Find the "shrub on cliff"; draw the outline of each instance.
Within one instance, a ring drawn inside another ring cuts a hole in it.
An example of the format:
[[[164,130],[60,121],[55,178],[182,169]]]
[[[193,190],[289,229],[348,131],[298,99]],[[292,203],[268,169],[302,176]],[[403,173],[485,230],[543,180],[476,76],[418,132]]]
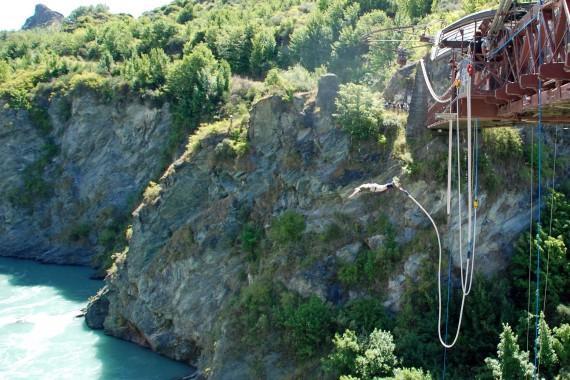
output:
[[[338,124],[353,137],[360,140],[376,137],[380,125],[382,120],[382,106],[377,95],[365,86],[351,83],[345,85],[341,85],[336,101],[337,112],[334,116]]]
[[[296,297],[283,297],[280,312],[280,323],[284,330],[283,336],[287,345],[292,349],[297,357],[304,359],[312,357],[324,348],[329,340],[333,323],[333,312],[330,307],[316,296],[313,296],[303,302]]]
[[[134,89],[138,90],[147,89],[156,89],[165,84],[167,71],[170,60],[163,50],[155,48],[151,50],[149,54],[143,54],[127,60],[121,71],[122,74]]]
[[[284,244],[294,242],[300,240],[306,227],[304,216],[292,210],[286,211],[272,222],[271,229],[269,235],[271,239],[280,244]]]
[[[487,150],[495,155],[495,156],[503,158],[516,157],[520,157],[523,152],[523,142],[519,130],[512,127],[503,127],[501,128],[493,128],[483,129],[482,132],[483,141]]]
[[[187,125],[195,125],[200,119],[214,111],[219,102],[225,99],[229,90],[230,78],[230,69],[227,62],[217,60],[205,44],[199,44],[181,60],[173,64],[167,75],[167,89],[170,96],[175,103],[175,116],[177,122]]]

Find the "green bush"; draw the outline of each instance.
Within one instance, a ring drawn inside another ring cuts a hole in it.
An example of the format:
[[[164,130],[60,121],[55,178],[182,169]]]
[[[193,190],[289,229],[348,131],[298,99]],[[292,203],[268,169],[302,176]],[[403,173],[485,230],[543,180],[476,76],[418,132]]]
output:
[[[389,29],[395,26],[393,21],[383,11],[377,10],[364,15],[358,20],[355,26],[348,24],[341,29],[338,40],[334,42],[331,60],[331,70],[339,75],[344,81],[362,81],[366,76],[368,80],[384,82],[388,76],[390,67],[394,60],[398,42],[390,42],[372,43],[367,40],[372,32],[379,29]],[[388,30],[384,32],[374,34],[374,38],[380,40],[396,40],[402,37],[397,31]]]
[[[272,29],[263,29],[256,33],[252,41],[252,49],[250,57],[250,62],[251,72],[255,77],[260,77],[268,71],[274,64],[276,57],[276,42]]]
[[[342,263],[338,271],[338,278],[341,283],[342,284],[347,287],[351,287],[357,285],[361,281],[359,268],[356,263]]]
[[[520,158],[523,152],[523,142],[519,130],[512,127],[504,127],[500,128],[487,128],[482,130],[482,137],[484,148],[495,156],[501,158]]]
[[[215,46],[217,53],[220,57],[228,62],[233,72],[242,75],[248,75],[251,71],[250,67],[253,48],[253,41],[256,33],[255,28],[252,24],[247,24],[237,23],[232,25],[227,26],[216,33],[215,42]]]
[[[236,316],[235,322],[241,336],[242,342],[249,346],[258,347],[271,331],[271,327],[276,327],[275,318],[275,312],[277,308],[276,300],[278,299],[278,293],[271,281],[264,279],[260,279],[246,287],[242,288],[240,295],[233,309]]]
[[[92,72],[85,72],[81,73],[75,74],[71,77],[69,84],[71,91],[91,90],[97,92],[102,91],[107,83],[106,78],[99,74]]]
[[[391,324],[384,307],[378,299],[374,298],[364,298],[351,301],[344,305],[339,311],[338,320],[339,325],[356,332],[356,333],[366,335],[370,333],[376,328],[382,328],[387,329]]]
[[[167,19],[159,18],[143,26],[140,36],[141,41],[139,47],[139,51],[142,53],[149,53],[154,49],[158,49],[162,50],[167,48],[171,40],[176,34],[178,30],[177,25]]]
[[[333,31],[328,19],[322,13],[316,13],[308,20],[307,25],[295,30],[291,37],[290,49],[293,56],[298,59],[301,64],[309,70],[313,70],[318,67],[327,62],[331,53],[331,45],[333,41]]]
[[[4,60],[0,60],[0,83],[5,81],[9,76],[11,74],[12,70],[11,66],[5,61]]]
[[[306,359],[314,356],[322,350],[329,341],[331,331],[333,324],[333,314],[331,308],[317,297],[313,296],[305,301],[297,302],[292,298],[287,299],[283,302],[279,320],[284,331],[283,335],[287,344],[299,358]]]
[[[336,113],[334,116],[337,123],[348,133],[353,137],[360,140],[371,138],[375,138],[382,120],[382,116],[381,112],[382,108],[379,98],[365,86],[355,84],[351,84],[341,85],[336,101]]]
[[[428,15],[431,11],[432,4],[432,0],[404,0],[402,6],[404,11],[410,19],[417,19]]]
[[[364,380],[372,380],[386,377],[393,374],[398,361],[394,353],[395,347],[392,334],[387,331],[375,329],[367,336],[359,338],[352,330],[346,330],[342,335],[336,334],[333,340],[334,346],[333,352],[324,360],[324,367],[327,371],[337,375]]]
[[[169,58],[162,49],[157,48],[153,48],[149,54],[143,54],[140,56],[136,56],[126,61],[122,68],[121,73],[126,80],[130,83],[131,87],[137,90],[151,89],[155,89],[159,88],[165,84],[168,66],[170,62]]]
[[[182,60],[174,63],[169,70],[167,77],[168,92],[176,104],[177,122],[195,124],[202,118],[211,113],[219,102],[225,99],[229,90],[230,76],[229,66],[224,61],[218,62],[206,45],[200,44],[194,48],[190,54],[184,56]]]
[[[269,235],[271,239],[279,244],[283,244],[292,243],[300,240],[306,227],[305,219],[304,216],[292,210],[288,210],[275,219],[272,223]]]
[[[240,241],[242,250],[248,254],[252,261],[255,261],[257,258],[256,251],[258,247],[262,237],[262,230],[257,226],[250,223],[246,223],[243,227],[240,234]]]

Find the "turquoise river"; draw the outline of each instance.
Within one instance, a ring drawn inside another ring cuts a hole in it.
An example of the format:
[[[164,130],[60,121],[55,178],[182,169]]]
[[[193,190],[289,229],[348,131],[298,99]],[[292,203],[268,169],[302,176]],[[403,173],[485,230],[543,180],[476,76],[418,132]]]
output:
[[[89,329],[82,318],[76,317],[86,305],[88,297],[94,294],[103,282],[88,279],[91,271],[86,268],[63,266],[44,265],[29,261],[0,258],[0,380],[53,380],[57,379],[102,380],[155,380],[178,379],[192,373],[192,368],[160,356],[148,350]]]

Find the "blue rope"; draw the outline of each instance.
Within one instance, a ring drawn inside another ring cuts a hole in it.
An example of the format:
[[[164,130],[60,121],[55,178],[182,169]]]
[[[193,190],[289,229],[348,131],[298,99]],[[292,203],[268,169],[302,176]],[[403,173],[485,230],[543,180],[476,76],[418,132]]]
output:
[[[540,243],[541,204],[541,189],[542,159],[542,81],[539,76],[538,83],[538,121],[537,125],[538,151],[538,168],[537,177],[538,181],[537,196],[537,228],[536,235],[537,253],[536,276],[535,310],[535,331],[534,354],[534,360],[533,379],[538,380],[539,339],[539,326],[540,282],[540,264],[541,260]],[[538,60],[539,66],[543,64],[541,37],[542,17],[539,17],[538,38],[539,43],[538,50]],[[542,5],[542,0],[537,0],[540,8]],[[539,11],[539,15],[541,15],[541,8]]]

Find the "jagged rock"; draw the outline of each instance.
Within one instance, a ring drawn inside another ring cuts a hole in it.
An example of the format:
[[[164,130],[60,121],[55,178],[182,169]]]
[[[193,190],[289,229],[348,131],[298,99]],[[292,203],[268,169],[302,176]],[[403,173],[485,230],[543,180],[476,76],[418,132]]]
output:
[[[414,79],[416,67],[416,63],[412,63],[399,69],[396,72],[390,79],[383,92],[383,97],[385,101],[395,104],[410,104],[412,97],[415,82]]]
[[[40,28],[58,25],[63,21],[64,17],[60,12],[53,11],[46,6],[42,4],[37,4],[35,7],[35,12],[33,16],[29,17],[23,25],[22,29],[26,30],[36,28]]]
[[[383,245],[385,240],[385,236],[383,235],[375,235],[366,239],[366,243],[370,249],[375,250],[379,248]]]
[[[384,306],[393,312],[399,312],[401,305],[402,295],[405,289],[406,280],[414,279],[420,267],[422,262],[426,259],[427,255],[425,254],[413,254],[404,262],[404,272],[396,275],[388,280],[387,297],[383,304]]]
[[[335,109],[335,101],[340,85],[340,81],[336,74],[329,73],[321,76],[318,82],[318,88],[316,104],[324,111],[330,113]]]
[[[393,223],[400,245],[413,241],[415,231],[431,231],[430,220],[399,192],[384,193],[376,208],[369,205],[377,194],[368,194],[351,201],[345,201],[346,196],[361,182],[362,176],[338,181],[339,174],[353,170],[348,136],[330,122],[331,115],[313,105],[308,98],[295,98],[291,103],[276,97],[265,97],[254,106],[248,132],[250,148],[248,154],[231,162],[215,160],[215,148],[226,136],[212,136],[204,140],[199,150],[171,167],[161,181],[160,202],[143,204],[135,212],[132,237],[126,261],[118,266],[117,275],[107,278],[109,309],[104,325],[106,333],[147,345],[161,353],[211,371],[209,377],[215,379],[248,378],[246,362],[254,359],[239,350],[227,327],[232,317],[224,313],[243,287],[256,280],[249,273],[247,259],[236,253],[234,240],[238,236],[244,209],[259,225],[269,227],[274,217],[287,209],[293,209],[304,215],[308,233],[322,231],[322,227],[332,224],[340,213],[364,229],[382,213]],[[316,295],[324,300],[341,304],[347,300],[365,295],[346,290],[336,282],[335,271],[339,263],[353,261],[362,247],[362,241],[344,242],[328,255],[314,259],[304,266],[292,266],[287,263],[316,253],[290,248],[272,254],[277,271],[272,280],[304,296]],[[480,209],[480,235],[500,233],[503,241],[513,240],[526,225],[524,218],[496,211],[505,207],[516,208],[513,204],[525,194],[511,188],[494,206]],[[437,260],[437,252],[431,236],[421,250],[407,258],[402,272],[396,272],[389,279],[385,306],[397,311],[408,278],[414,279],[423,260]],[[445,211],[445,189],[431,186],[428,182],[403,177],[403,185],[435,215]],[[488,274],[502,269],[508,252],[491,240],[480,239],[480,270]],[[367,181],[383,183],[402,172],[398,163],[386,158],[381,164],[376,160],[358,164]],[[276,359],[284,372],[294,364],[272,353],[254,360],[267,369]],[[309,140],[315,142],[310,161],[303,162],[304,143]],[[366,243],[372,246],[381,244],[382,237],[373,235]],[[443,225],[442,235],[451,232]],[[493,222],[483,222],[492,217]]]
[[[358,253],[361,249],[362,247],[362,243],[357,241],[357,242],[352,243],[345,246],[339,249],[336,253],[336,257],[345,262],[351,263],[354,262]]]
[[[95,329],[103,329],[104,321],[108,314],[109,306],[109,301],[107,297],[108,290],[104,286],[104,288],[100,290],[90,303],[85,314],[85,319],[86,323],[90,328]]]
[[[3,174],[0,180],[0,192],[6,196],[0,197],[0,255],[32,259],[52,263],[89,265],[96,254],[104,251],[100,236],[130,216],[131,204],[151,180],[157,177],[162,167],[159,159],[167,140],[171,123],[167,104],[160,108],[150,107],[135,99],[124,99],[121,105],[101,101],[96,94],[89,92],[75,93],[69,103],[57,98],[48,104],[48,118],[54,129],[45,137],[34,125],[27,111],[0,106],[0,150],[0,168]],[[46,163],[41,177],[49,187],[49,193],[41,199],[33,199],[33,204],[23,207],[19,202],[24,181],[30,179],[26,169],[39,160],[46,146],[56,146],[58,152],[51,161]]]

